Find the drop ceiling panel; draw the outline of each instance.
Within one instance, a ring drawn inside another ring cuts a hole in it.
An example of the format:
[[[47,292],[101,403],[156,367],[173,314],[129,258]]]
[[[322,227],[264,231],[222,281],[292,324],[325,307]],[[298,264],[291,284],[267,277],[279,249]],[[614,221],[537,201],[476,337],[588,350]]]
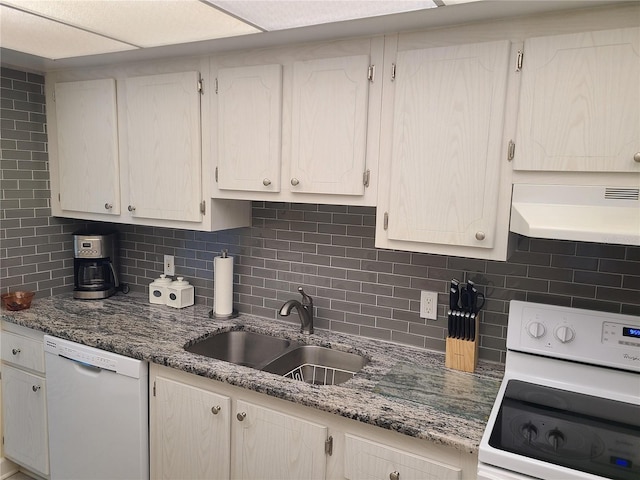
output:
[[[272,0],[268,1],[260,0],[205,0],[268,31],[278,30],[350,20],[418,10],[436,7],[435,3],[431,0],[378,0],[374,1],[368,0]]]
[[[6,4],[10,4],[27,11],[93,32],[97,34],[139,47],[150,47],[184,43],[259,32],[255,27],[224,13],[208,4],[195,0],[159,0],[147,1],[131,0],[109,1],[81,0],[57,0],[53,1],[31,0],[2,0]]]
[[[129,50],[135,48],[127,44],[93,34],[16,10],[0,5],[0,38],[2,47],[51,59],[55,59]]]

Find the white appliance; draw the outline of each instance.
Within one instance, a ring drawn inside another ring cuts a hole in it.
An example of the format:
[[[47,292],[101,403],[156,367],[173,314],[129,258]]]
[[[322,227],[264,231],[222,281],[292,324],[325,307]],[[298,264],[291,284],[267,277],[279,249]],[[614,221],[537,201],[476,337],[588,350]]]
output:
[[[48,412],[51,480],[84,480],[149,479],[148,418],[148,363],[46,335],[44,341],[47,390],[46,394]]]
[[[563,479],[588,480],[603,479],[636,480],[640,478],[640,317],[516,301],[511,301],[509,314],[505,374],[480,445],[478,480]]]

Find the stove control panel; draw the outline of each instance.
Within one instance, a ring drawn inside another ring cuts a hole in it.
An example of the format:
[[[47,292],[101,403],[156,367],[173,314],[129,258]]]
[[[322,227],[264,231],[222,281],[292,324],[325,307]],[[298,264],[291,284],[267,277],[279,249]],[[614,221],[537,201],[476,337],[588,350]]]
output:
[[[640,317],[526,302],[510,301],[507,341],[507,349],[538,354],[556,358],[561,358],[599,365],[616,367],[640,372]]]

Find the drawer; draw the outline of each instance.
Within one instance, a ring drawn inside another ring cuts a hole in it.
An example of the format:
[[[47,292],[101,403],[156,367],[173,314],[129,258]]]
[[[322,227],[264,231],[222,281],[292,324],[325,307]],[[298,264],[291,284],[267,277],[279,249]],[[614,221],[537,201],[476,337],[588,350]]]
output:
[[[353,480],[365,478],[373,480],[387,480],[391,479],[408,480],[459,480],[463,477],[461,469],[424,457],[416,455],[352,435],[346,433],[345,438],[344,471],[346,479]]]
[[[20,367],[32,370],[43,374],[45,370],[44,359],[44,351],[43,342],[12,333],[4,331],[3,330],[1,344],[2,360],[7,363]]]

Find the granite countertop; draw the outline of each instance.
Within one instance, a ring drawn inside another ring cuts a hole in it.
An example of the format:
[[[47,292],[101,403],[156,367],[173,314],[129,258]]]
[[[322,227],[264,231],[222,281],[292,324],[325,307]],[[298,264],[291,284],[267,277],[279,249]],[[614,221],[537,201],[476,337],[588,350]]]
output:
[[[320,330],[309,336],[301,335],[296,325],[288,322],[241,314],[238,318],[227,320],[209,318],[210,307],[196,305],[181,309],[149,304],[146,296],[131,293],[127,295],[119,294],[104,300],[74,300],[71,293],[34,300],[30,309],[17,312],[2,311],[2,319],[61,338],[131,357],[167,366],[234,385],[447,446],[466,452],[476,453],[504,371],[502,365],[480,361],[475,373],[465,373],[444,367],[444,353],[437,352],[355,336]],[[354,378],[340,385],[328,386],[312,385],[241,366],[187,352],[183,348],[195,340],[216,333],[240,328],[305,343],[325,346],[366,356],[370,361]]]

